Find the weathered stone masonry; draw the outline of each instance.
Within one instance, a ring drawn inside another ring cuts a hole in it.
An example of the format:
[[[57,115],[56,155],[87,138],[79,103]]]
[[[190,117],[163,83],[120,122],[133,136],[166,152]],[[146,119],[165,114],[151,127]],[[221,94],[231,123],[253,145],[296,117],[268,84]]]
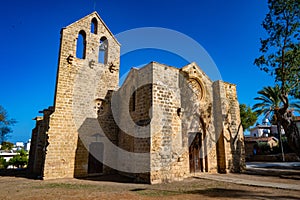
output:
[[[152,62],[140,69],[132,68],[122,86],[119,89],[120,45],[97,13],[94,12],[62,29],[57,78],[54,106],[43,111],[43,117],[36,118],[37,124],[32,133],[32,144],[29,163],[30,172],[45,179],[79,177],[118,173],[135,178],[136,180],[151,183],[156,183],[180,180],[194,173],[239,171],[243,169],[244,163],[243,137],[235,85],[221,81],[212,82],[196,63],[192,63],[179,69],[158,63]],[[82,55],[77,55],[80,50]]]

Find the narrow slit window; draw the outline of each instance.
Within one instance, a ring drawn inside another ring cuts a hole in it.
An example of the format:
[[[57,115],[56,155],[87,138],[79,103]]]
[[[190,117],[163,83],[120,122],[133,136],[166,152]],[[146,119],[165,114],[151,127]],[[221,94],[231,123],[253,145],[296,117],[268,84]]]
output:
[[[84,31],[82,30],[81,30],[78,35],[77,41],[76,56],[76,57],[81,59],[85,59],[86,49],[86,35]]]
[[[136,109],[136,91],[134,91],[132,95],[132,111],[135,111]]]
[[[106,64],[107,62],[107,56],[108,46],[108,42],[106,38],[107,37],[102,37],[100,40],[99,49],[98,62],[101,63]]]
[[[96,18],[93,18],[91,22],[91,33],[97,34],[98,24],[98,22]]]

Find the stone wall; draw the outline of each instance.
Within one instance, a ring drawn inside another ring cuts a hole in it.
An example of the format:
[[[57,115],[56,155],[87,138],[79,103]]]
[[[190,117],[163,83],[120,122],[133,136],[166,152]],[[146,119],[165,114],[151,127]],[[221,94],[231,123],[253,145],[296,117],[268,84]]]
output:
[[[194,134],[198,132],[201,133],[202,138],[201,151],[201,161],[204,167],[203,172],[212,172],[217,170],[216,147],[215,132],[214,121],[215,117],[213,105],[213,90],[212,83],[213,83],[210,79],[201,69],[196,63],[191,63],[181,69],[181,78],[183,83],[181,85],[181,96],[182,106],[184,110],[182,119],[183,129],[183,134],[190,139],[194,139]],[[192,141],[190,141],[189,144],[190,146]]]
[[[115,90],[118,86],[118,75],[119,66],[120,46],[96,12],[91,14],[68,26],[61,31],[61,42],[58,69],[54,108],[56,108],[50,119],[48,135],[48,140],[49,144],[45,161],[44,176],[45,179],[51,178],[66,177],[83,176],[87,175],[88,161],[88,148],[87,141],[81,141],[81,137],[86,138],[96,133],[97,129],[97,112],[98,100],[105,100],[109,90]],[[98,63],[98,55],[100,40],[104,35],[108,41],[108,48],[105,63]],[[82,59],[76,57],[76,49],[80,31],[85,33],[85,57]],[[91,32],[91,23],[92,19],[96,19],[97,22],[95,34]],[[111,126],[108,122],[107,126]],[[85,127],[89,124],[89,128]]]
[[[44,164],[46,154],[45,149],[47,148],[48,144],[47,137],[48,137],[46,133],[48,131],[49,127],[49,118],[53,111],[53,107],[49,107],[48,109],[45,109],[39,113],[43,113],[43,117],[37,117],[33,120],[36,120],[36,125],[34,129],[32,131],[32,135],[31,139],[32,139],[29,155],[29,159],[28,168],[31,175],[31,176],[42,177],[43,174]]]
[[[226,104],[227,110],[227,114],[224,125],[225,125],[224,136],[227,143],[227,148],[231,150],[226,150],[228,166],[226,167],[232,172],[240,172],[244,170],[245,166],[245,152],[244,141],[243,128],[241,124],[240,115],[239,105],[237,97],[236,85],[230,83],[224,82],[224,86],[226,91],[226,98],[227,102]]]
[[[153,116],[152,120],[156,120],[151,125],[151,183],[170,182],[176,180],[180,180],[188,176],[188,145],[183,143],[183,137],[182,132],[181,119],[177,112],[181,105],[179,82],[179,69],[153,62]]]
[[[224,104],[225,98],[225,90],[223,86],[221,81],[217,81],[213,83],[213,102],[214,118],[215,134],[215,138],[217,142],[216,145],[217,162],[218,172],[221,173],[226,173],[226,159],[224,143],[223,126],[224,118],[225,120],[226,111],[222,105],[226,105]]]
[[[122,86],[118,92],[119,103],[118,101],[119,111],[118,124],[119,128],[118,143],[118,147],[119,147],[129,152],[130,156],[126,159],[120,159],[119,165],[127,166],[127,172],[118,172],[124,175],[132,177],[137,181],[150,183],[149,177],[150,155],[150,127],[152,111],[152,67],[150,63],[144,67],[139,69],[133,68],[130,72]],[[124,157],[124,155],[119,155],[119,158]],[[133,162],[135,166],[132,166]]]
[[[153,183],[169,182],[183,179],[195,172],[214,172],[241,171],[244,165],[244,147],[242,129],[240,123],[239,108],[235,85],[221,81],[212,82],[196,63],[192,63],[180,69],[155,62],[152,62],[140,69],[132,68],[121,88],[118,88],[119,79],[120,45],[95,11],[87,16],[62,29],[54,107],[50,112],[44,109],[44,118],[37,121],[36,127],[33,131],[29,165],[32,172],[42,176],[46,179],[80,177],[91,175],[118,173],[133,177],[138,181]],[[99,50],[104,54],[104,58],[99,60]],[[82,55],[76,55],[81,47]]]
[[[42,150],[45,145],[44,144],[40,144],[40,140],[39,138],[41,133],[40,132],[40,128],[42,127],[43,121],[43,117],[37,117],[34,119],[36,122],[35,128],[32,131],[31,139],[31,143],[30,148],[28,165],[29,173],[34,176],[42,176],[42,163],[41,165],[42,159],[42,155],[40,155],[44,152]]]
[[[243,129],[241,125],[240,117],[239,104],[237,99],[236,86],[232,84],[220,81],[213,82],[214,94],[215,125],[217,144],[217,153],[218,171],[219,173],[234,172],[238,172],[242,171],[245,165],[244,138],[243,133]]]

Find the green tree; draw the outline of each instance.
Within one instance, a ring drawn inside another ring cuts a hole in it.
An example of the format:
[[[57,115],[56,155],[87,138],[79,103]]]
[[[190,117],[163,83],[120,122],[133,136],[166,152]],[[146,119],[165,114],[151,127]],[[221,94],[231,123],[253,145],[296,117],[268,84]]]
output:
[[[9,165],[12,165],[18,168],[22,168],[26,165],[28,164],[28,155],[26,151],[22,149],[16,152],[19,153],[9,160]]]
[[[274,87],[268,86],[263,88],[262,90],[258,91],[259,97],[253,98],[261,102],[254,104],[253,109],[257,111],[258,116],[263,114],[266,118],[271,118],[272,124],[277,125],[277,129],[279,142],[279,148],[281,152],[283,162],[284,160],[285,162],[284,152],[283,148],[282,141],[281,127],[277,120],[277,118],[275,114],[282,105],[282,102],[280,98],[281,92],[280,86],[276,84]]]
[[[252,108],[255,110],[258,115],[258,116],[263,114],[264,115],[267,117],[268,117],[273,114],[275,110],[279,109],[279,108],[282,104],[282,102],[280,98],[281,91],[279,85],[276,84],[274,87],[268,86],[264,87],[262,90],[258,91],[259,97],[253,98],[256,100],[261,102],[255,104]]]
[[[250,126],[254,125],[254,124],[257,120],[257,116],[256,112],[252,111],[251,107],[249,106],[244,105],[246,104],[240,104],[240,112],[241,122],[244,129],[245,130],[249,129],[250,127]]]
[[[12,119],[9,118],[8,115],[7,111],[0,105],[0,144],[2,144],[7,138],[8,134],[12,132],[11,126],[15,124],[16,122],[16,120]]]
[[[269,144],[266,142],[258,142],[258,149],[260,150],[260,154],[264,155],[265,154],[269,154],[270,150],[271,149]]]
[[[254,63],[261,69],[274,77],[280,88],[280,93],[279,97],[282,103],[274,112],[277,119],[277,123],[279,127],[283,127],[287,136],[289,145],[300,157],[300,136],[299,131],[292,119],[293,114],[289,109],[290,105],[289,96],[299,97],[299,93],[300,85],[299,81],[300,73],[300,42],[300,0],[268,0],[268,6],[269,10],[262,24],[268,35],[267,39],[261,39],[261,46],[260,51],[262,55],[256,59]]]
[[[10,142],[6,141],[5,141],[1,143],[1,150],[11,150],[14,146],[14,144]]]
[[[8,166],[9,165],[7,161],[6,163],[6,161],[1,155],[0,158],[0,169],[6,169]]]
[[[261,102],[254,104],[252,108],[253,109],[254,109],[258,116],[263,115],[268,118],[272,121],[272,124],[276,125],[277,123],[277,119],[275,113],[276,111],[280,109],[281,106],[283,106],[283,102],[281,98],[280,99],[281,91],[280,87],[277,83],[274,87],[268,86],[264,87],[262,90],[258,91],[259,96],[255,98],[254,99]],[[296,101],[292,102],[294,101],[289,100],[289,106],[288,110],[291,111],[299,112],[300,113],[299,105],[300,103]]]
[[[279,138],[279,143],[282,154],[283,161],[284,159],[284,154],[282,142],[281,127],[280,122],[278,119],[278,111],[283,104],[283,103],[280,97],[281,93],[281,90],[278,84],[273,87],[269,86],[265,87],[257,93],[261,96],[254,98],[254,99],[261,102],[254,104],[253,109],[257,112],[258,116],[263,114],[265,117],[271,119],[272,123],[272,124],[277,125],[277,130]],[[297,107],[299,107],[297,103],[290,103],[289,106],[289,110],[294,110],[298,111]]]

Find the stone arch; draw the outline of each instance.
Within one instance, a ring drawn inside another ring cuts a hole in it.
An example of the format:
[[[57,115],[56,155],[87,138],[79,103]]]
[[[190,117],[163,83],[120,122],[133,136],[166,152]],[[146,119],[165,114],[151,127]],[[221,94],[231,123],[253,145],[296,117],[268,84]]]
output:
[[[207,130],[206,129],[206,124],[204,120],[201,116],[198,116],[199,124],[197,130],[193,130],[196,132],[190,132],[188,133],[189,153],[189,157],[190,173],[199,172],[207,172],[209,171],[208,156],[208,151],[206,141]]]
[[[206,95],[205,88],[202,82],[198,77],[192,76],[193,77],[189,77],[188,82],[188,84],[193,91],[196,95],[198,100],[200,101],[204,99],[205,99]]]

